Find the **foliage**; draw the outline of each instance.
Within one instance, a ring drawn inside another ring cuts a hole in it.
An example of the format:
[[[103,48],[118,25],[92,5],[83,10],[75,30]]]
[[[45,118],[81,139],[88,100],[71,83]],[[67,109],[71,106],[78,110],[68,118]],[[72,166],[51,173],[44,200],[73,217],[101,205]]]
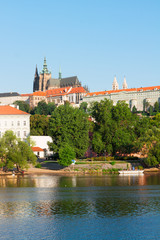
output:
[[[37,168],[41,168],[43,166],[39,163],[38,163],[34,166]]]
[[[147,159],[146,158],[145,163],[149,166],[155,166],[160,163],[160,142],[154,144],[153,145],[150,149],[149,152]]]
[[[137,108],[134,106],[133,105],[132,112],[133,113],[137,113]]]
[[[157,102],[155,102],[154,106],[154,110],[155,112],[159,112],[159,103]]]
[[[30,118],[30,132],[31,130],[30,134],[33,136],[48,136],[50,132],[49,129],[49,117],[43,115],[35,114],[36,115],[31,115]]]
[[[31,114],[46,115],[51,115],[54,110],[55,110],[56,106],[54,102],[51,102],[47,104],[44,100],[42,101],[41,101],[37,104],[39,105],[35,107],[35,108],[31,110]]]
[[[52,150],[57,153],[61,147],[65,144],[69,145],[73,148],[75,152],[77,157],[82,156],[84,156],[83,155],[87,149],[89,144],[89,138],[88,134],[89,130],[89,126],[88,115],[84,112],[78,109],[79,108],[74,108],[67,103],[64,105],[62,105],[55,109],[55,111],[53,112],[49,122],[50,134],[52,138],[53,142],[49,145],[51,149]]]
[[[106,99],[100,102],[94,102],[91,106],[90,110],[92,117],[96,120],[95,125],[92,142],[92,146],[94,150],[98,153],[106,152],[107,154],[111,154],[115,155],[117,153],[130,153],[137,150],[138,146],[137,141],[137,136],[135,130],[136,126],[137,116],[131,112],[127,104],[120,100],[115,107],[111,101]]]
[[[33,153],[30,147],[27,143],[20,140],[14,135],[12,131],[6,131],[2,138],[0,140],[0,160],[3,166],[5,166],[8,168],[12,168],[16,165],[17,169],[22,168],[28,168],[28,163],[36,164],[36,157]]]
[[[87,102],[83,102],[80,104],[80,108],[78,109],[84,110],[82,111],[87,112],[87,108],[88,104]]]
[[[59,151],[59,159],[58,161],[60,165],[65,166],[69,166],[72,162],[72,161],[75,157],[76,156],[73,148],[67,144],[66,144],[60,148]]]
[[[18,100],[14,102],[14,104],[18,105],[20,110],[21,110],[28,113],[30,112],[30,109],[29,104],[24,101],[20,101]]]

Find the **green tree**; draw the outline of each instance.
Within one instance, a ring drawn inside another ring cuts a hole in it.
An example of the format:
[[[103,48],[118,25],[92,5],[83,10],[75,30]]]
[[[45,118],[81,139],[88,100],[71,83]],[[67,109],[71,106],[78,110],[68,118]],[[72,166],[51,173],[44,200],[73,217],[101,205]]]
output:
[[[145,163],[149,166],[155,166],[160,163],[160,142],[156,142],[156,144],[155,142],[151,148],[150,148],[148,156],[146,160],[145,159]]]
[[[100,133],[98,132],[94,132],[92,142],[92,147],[94,151],[95,152],[99,154],[103,153],[105,149],[105,146],[102,140],[102,137]]]
[[[51,102],[47,104],[44,100],[42,101],[40,101],[37,106],[33,109],[32,108],[31,114],[46,115],[51,115],[54,110],[55,110],[56,106],[54,102]]]
[[[148,111],[149,111],[149,115],[152,116],[153,116],[153,106],[150,105]]]
[[[73,159],[75,159],[76,155],[74,151],[73,147],[69,146],[68,144],[64,144],[64,146],[62,146],[59,150],[59,159],[58,161],[60,165],[65,166],[69,166],[72,162]]]
[[[53,143],[50,144],[50,148],[55,152],[58,153],[60,148],[65,144],[68,143],[74,150],[76,154],[76,156],[83,156],[83,155],[87,149],[89,144],[89,138],[88,134],[89,130],[89,126],[88,115],[84,112],[78,109],[79,108],[74,108],[67,103],[64,105],[62,105],[55,109],[50,119],[50,136],[52,137]]]
[[[133,113],[137,113],[137,108],[134,106],[133,105],[132,112]]]
[[[24,101],[15,101],[14,104],[18,105],[20,110],[21,110],[28,113],[30,112],[30,109],[29,104]]]
[[[28,164],[30,163],[35,164],[36,162],[36,157],[32,151],[30,147],[27,143],[20,140],[16,137],[12,131],[6,131],[5,133],[0,140],[0,158],[1,166],[5,166],[8,168],[13,168],[15,165],[19,171],[20,168],[28,168]]]
[[[92,116],[95,120],[95,125],[94,132],[98,132],[98,134],[96,133],[98,140],[97,144],[95,134],[93,134],[92,145],[94,150],[98,151],[97,153],[101,152],[105,150],[107,154],[116,154],[117,152],[122,153],[129,153],[137,148],[136,143],[137,137],[135,131],[136,120],[138,117],[131,112],[127,104],[123,101],[119,101],[115,107],[111,101],[106,99],[106,100],[100,102],[96,102],[92,104],[90,111]]]
[[[83,102],[80,104],[80,108],[78,108],[84,111],[87,112],[87,108],[88,104],[87,102]]]
[[[49,125],[49,117],[48,117],[44,115],[34,114],[36,115],[31,115],[30,120],[30,135],[39,136],[48,136],[50,134]]]
[[[154,111],[158,113],[159,111],[159,103],[157,102],[155,102],[154,107]]]

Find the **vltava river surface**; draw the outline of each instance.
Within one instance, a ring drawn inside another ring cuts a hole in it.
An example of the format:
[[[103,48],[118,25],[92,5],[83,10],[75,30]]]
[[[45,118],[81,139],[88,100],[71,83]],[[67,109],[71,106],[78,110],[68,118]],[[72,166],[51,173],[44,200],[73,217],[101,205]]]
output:
[[[48,239],[110,239],[121,239],[125,240],[130,239],[160,239],[160,174],[146,174],[143,176],[100,176],[65,177],[48,175],[16,177],[0,177],[0,239],[14,239],[18,240],[29,239]]]

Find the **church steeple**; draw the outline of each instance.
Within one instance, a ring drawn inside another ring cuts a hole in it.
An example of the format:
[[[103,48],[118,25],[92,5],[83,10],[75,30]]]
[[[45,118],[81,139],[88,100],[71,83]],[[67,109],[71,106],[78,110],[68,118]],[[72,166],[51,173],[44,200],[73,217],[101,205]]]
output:
[[[39,76],[38,73],[38,71],[37,64],[36,64],[35,77]]]
[[[123,86],[122,87],[123,89],[127,89],[128,88],[126,80],[126,77],[124,76]]]
[[[114,80],[112,84],[112,90],[118,90],[119,88],[118,81],[117,83],[116,77],[115,75]]]
[[[59,79],[61,79],[62,78],[61,67],[59,69]]]
[[[44,62],[43,66],[42,73],[49,73],[47,74],[52,73],[48,71],[46,60],[46,57],[44,57]]]
[[[34,77],[33,88],[33,92],[38,91],[39,91],[39,76],[37,66],[36,64],[35,76]]]

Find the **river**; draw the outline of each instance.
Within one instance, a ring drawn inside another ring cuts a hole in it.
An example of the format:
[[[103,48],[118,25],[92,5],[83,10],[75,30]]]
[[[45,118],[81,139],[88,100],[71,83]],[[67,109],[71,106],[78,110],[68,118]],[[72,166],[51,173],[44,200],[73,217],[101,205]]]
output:
[[[160,239],[160,233],[159,229],[160,223],[160,174],[145,174],[142,176],[77,176],[70,177],[64,176],[42,175],[23,176],[13,177],[0,177],[0,239],[17,239],[15,240],[30,239],[36,240],[51,239],[102,239],[117,240],[144,239]]]

